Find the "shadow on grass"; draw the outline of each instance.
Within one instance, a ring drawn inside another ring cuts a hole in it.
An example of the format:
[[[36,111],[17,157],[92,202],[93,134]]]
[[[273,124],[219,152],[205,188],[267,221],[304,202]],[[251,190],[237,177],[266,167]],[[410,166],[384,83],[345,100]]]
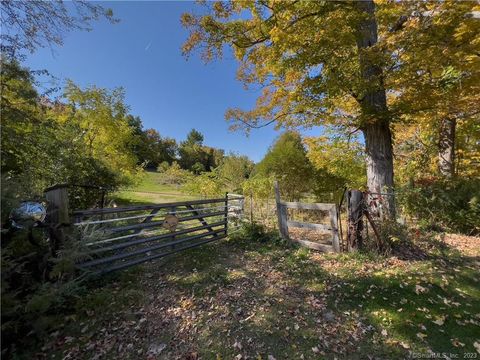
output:
[[[395,358],[408,356],[408,350],[424,353],[428,351],[457,353],[474,352],[473,344],[478,323],[479,303],[478,270],[471,259],[460,258],[448,259],[438,256],[407,264],[407,268],[382,268],[365,274],[355,271],[366,261],[386,261],[381,257],[369,259],[359,255],[332,255],[331,257],[347,266],[336,273],[329,272],[305,250],[283,245],[242,241],[230,242],[193,250],[173,260],[174,267],[167,266],[172,272],[167,275],[168,286],[202,298],[213,298],[223,306],[217,313],[198,319],[197,328],[203,329],[196,336],[197,351],[208,358],[215,358],[217,353],[229,359],[239,353],[245,353],[251,356],[272,354],[278,359],[299,358],[302,354],[306,358],[331,357],[364,358],[368,355],[379,358]],[[231,346],[237,341],[241,342],[243,351]],[[387,335],[381,335],[381,330],[386,330]],[[319,352],[312,352],[315,347]],[[460,261],[464,262],[459,269]]]
[[[126,322],[128,326],[122,332],[124,341],[133,343],[134,347],[128,358],[136,358],[140,349],[145,353],[152,343],[166,345],[159,359],[194,358],[194,353],[205,359],[231,359],[240,354],[245,357],[266,359],[270,354],[277,359],[303,359],[334,358],[363,359],[367,358],[390,359],[409,357],[409,351],[424,352],[430,349],[436,352],[474,353],[473,343],[477,334],[480,292],[478,280],[478,266],[474,259],[462,257],[447,247],[430,253],[427,259],[391,264],[391,259],[365,254],[344,254],[322,255],[278,241],[261,242],[238,238],[218,242],[183,252],[165,259],[100,278],[91,285],[93,289],[78,305],[77,312],[95,319],[98,324],[91,331],[96,342],[103,339],[102,326],[111,331]],[[152,327],[140,334],[131,329],[138,324],[140,317],[145,317]],[[83,350],[76,354],[85,359],[95,355],[95,350]],[[106,352],[111,358],[118,355],[114,348]],[[72,333],[82,339],[81,330]]]
[[[178,256],[164,269],[169,289],[175,289],[184,294],[194,294],[199,309],[205,306],[205,299],[212,299],[218,308],[196,317],[196,334],[189,339],[195,351],[209,360],[219,355],[223,358],[232,358],[240,353],[265,358],[272,354],[276,359],[311,358],[342,356],[354,357],[362,341],[367,344],[373,333],[368,331],[368,324],[357,325],[358,316],[352,318],[328,306],[329,300],[326,291],[338,280],[311,259],[307,250],[284,245],[241,242],[237,244],[231,241],[190,251]],[[381,344],[375,348],[375,352],[384,356],[399,354],[398,349],[387,344]],[[237,341],[241,344],[242,349],[233,346]],[[180,322],[176,330],[180,329],[185,325]]]

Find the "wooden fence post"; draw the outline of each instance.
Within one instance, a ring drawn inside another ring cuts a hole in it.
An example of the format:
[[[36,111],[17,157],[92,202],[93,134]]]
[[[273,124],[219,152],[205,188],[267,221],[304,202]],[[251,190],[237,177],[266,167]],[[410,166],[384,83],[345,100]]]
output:
[[[229,207],[229,203],[228,192],[226,192],[225,195],[225,212],[224,219],[225,223],[224,227],[225,231],[225,234],[228,234],[228,219]]]
[[[363,224],[362,217],[364,213],[364,195],[361,191],[357,190],[350,190],[347,195],[348,205],[348,225],[347,242],[347,246],[349,251],[362,248],[363,244],[362,233],[363,228]]]
[[[47,216],[49,224],[50,242],[51,251],[53,256],[57,256],[57,252],[61,247],[65,240],[65,236],[64,227],[70,224],[69,204],[68,197],[68,188],[64,185],[56,185],[45,190],[45,196],[48,204],[47,207]]]
[[[330,217],[332,236],[332,242],[335,252],[339,252],[341,251],[340,246],[339,236],[339,232],[338,211],[337,206],[335,203],[329,211]]]
[[[289,239],[289,236],[287,222],[287,211],[286,207],[282,205],[280,195],[278,183],[276,180],[274,183],[275,194],[276,204],[277,211],[278,223],[280,234],[283,239]]]
[[[250,194],[250,223],[252,226],[253,222],[253,206],[254,208],[253,203],[253,194]]]

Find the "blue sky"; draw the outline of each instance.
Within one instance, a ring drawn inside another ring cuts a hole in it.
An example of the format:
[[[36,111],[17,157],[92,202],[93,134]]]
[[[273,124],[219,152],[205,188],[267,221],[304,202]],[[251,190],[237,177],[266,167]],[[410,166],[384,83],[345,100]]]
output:
[[[204,134],[206,144],[247,155],[255,161],[259,161],[279,132],[275,131],[272,126],[252,131],[248,138],[241,132],[231,132],[223,116],[228,107],[252,108],[258,93],[254,90],[246,91],[235,78],[237,63],[231,54],[226,54],[224,58],[205,65],[196,53],[187,60],[182,56],[180,49],[187,36],[187,31],[180,25],[180,16],[183,12],[200,9],[192,2],[109,2],[102,5],[112,8],[120,22],[113,25],[106,21],[93,23],[93,31],[75,31],[67,34],[62,47],[40,49],[28,57],[24,64],[34,69],[46,69],[62,83],[67,78],[82,86],[93,85],[109,88],[123,86],[126,91],[126,100],[132,114],[140,116],[146,128],[156,128],[161,135],[183,140],[190,129],[195,128]],[[308,134],[319,134],[319,130],[312,129]]]

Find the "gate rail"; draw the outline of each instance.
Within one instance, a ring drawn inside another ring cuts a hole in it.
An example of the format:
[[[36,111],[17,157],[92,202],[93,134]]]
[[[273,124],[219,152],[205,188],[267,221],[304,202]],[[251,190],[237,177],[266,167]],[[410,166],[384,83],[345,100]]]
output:
[[[237,220],[243,216],[243,196],[230,196],[226,193],[225,197],[147,205],[78,210],[71,212],[69,222],[70,228],[79,229],[79,238],[82,257],[76,264],[79,269],[102,274],[122,269],[222,239],[229,235],[230,230],[234,231],[240,226]],[[68,209],[68,203],[65,203],[66,196],[61,196],[62,202],[50,205],[52,212]],[[60,187],[57,191],[66,191]],[[56,199],[55,195],[49,198]]]
[[[312,203],[290,202],[281,201],[280,194],[277,181],[275,184],[275,193],[277,208],[277,214],[280,233],[282,238],[297,242],[301,245],[309,248],[326,252],[340,252],[339,230],[338,219],[338,212],[337,205],[333,203]],[[322,224],[310,223],[288,220],[287,208],[293,209],[312,210],[329,211],[330,225]],[[290,239],[289,232],[289,227],[303,228],[317,230],[330,231],[332,236],[331,239],[332,245],[318,243],[311,241],[294,239]]]

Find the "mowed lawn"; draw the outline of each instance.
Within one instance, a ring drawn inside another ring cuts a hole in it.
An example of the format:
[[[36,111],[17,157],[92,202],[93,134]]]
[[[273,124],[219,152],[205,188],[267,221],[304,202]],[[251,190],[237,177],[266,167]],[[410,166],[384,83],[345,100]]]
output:
[[[119,204],[125,205],[144,204],[171,202],[194,199],[198,198],[198,196],[189,195],[182,191],[181,187],[163,183],[163,176],[161,173],[150,171],[146,171],[138,184],[127,189],[123,189],[113,194],[113,199]]]
[[[293,246],[277,240],[259,242],[240,235],[100,279],[79,298],[73,315],[65,317],[59,330],[45,337],[45,343],[38,347],[37,355],[66,359],[283,359],[386,359],[411,358],[429,354],[444,353],[450,358],[478,358],[480,350],[480,299],[478,238],[448,236],[442,240],[435,240],[433,236],[416,241],[423,256],[414,259],[355,254],[324,254]]]

